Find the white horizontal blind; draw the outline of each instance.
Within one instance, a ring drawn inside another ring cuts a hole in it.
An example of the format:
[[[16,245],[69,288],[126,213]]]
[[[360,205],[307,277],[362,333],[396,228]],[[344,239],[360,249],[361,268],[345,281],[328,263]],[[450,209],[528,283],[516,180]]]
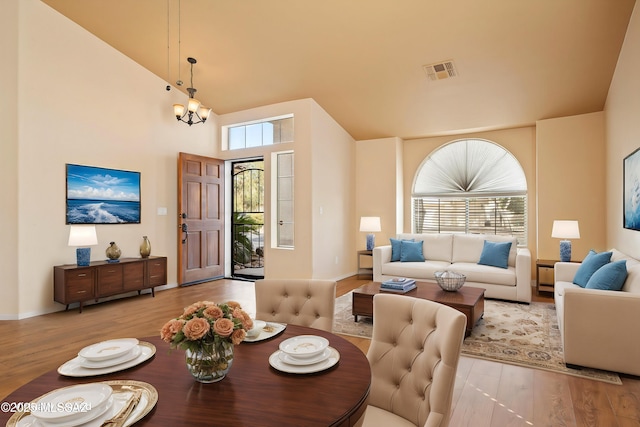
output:
[[[471,197],[457,198],[413,197],[413,230],[417,233],[463,233],[503,235],[516,237],[519,245],[526,245],[526,196],[510,196],[506,197]]]
[[[464,139],[451,142],[440,147],[428,156],[417,170],[412,189],[412,227],[415,233],[463,233],[504,235],[516,237],[519,245],[527,245],[527,187],[525,174],[517,159],[501,146],[490,141],[481,139]]]

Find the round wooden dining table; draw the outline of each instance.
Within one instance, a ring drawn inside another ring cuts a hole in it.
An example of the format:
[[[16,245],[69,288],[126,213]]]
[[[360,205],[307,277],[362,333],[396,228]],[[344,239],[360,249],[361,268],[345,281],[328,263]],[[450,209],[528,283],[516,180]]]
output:
[[[169,350],[169,345],[157,337],[138,338],[156,346],[156,353],[151,359],[135,367],[122,371],[94,377],[66,377],[53,370],[22,386],[5,398],[3,402],[29,402],[55,389],[81,383],[115,380],[132,380],[145,382],[154,386],[158,393],[157,406],[135,425],[160,427],[193,426],[352,426],[360,417],[366,407],[371,380],[371,371],[365,355],[354,345],[340,336],[321,330],[289,324],[281,334],[263,341],[242,343],[234,348],[234,362],[228,375],[219,382],[208,384],[198,383],[186,369],[184,350]],[[339,362],[325,371],[307,374],[285,373],[270,366],[269,357],[277,351],[281,341],[299,335],[318,335],[327,338],[330,346],[339,352]],[[0,412],[1,426],[13,415]]]

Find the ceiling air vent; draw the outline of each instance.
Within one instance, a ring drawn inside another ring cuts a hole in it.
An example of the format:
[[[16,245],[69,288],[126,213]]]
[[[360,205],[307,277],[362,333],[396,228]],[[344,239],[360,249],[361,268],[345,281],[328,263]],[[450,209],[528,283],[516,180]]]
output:
[[[454,65],[453,61],[446,61],[444,62],[436,63],[423,66],[424,69],[429,79],[433,81],[440,80],[457,76],[457,72]]]

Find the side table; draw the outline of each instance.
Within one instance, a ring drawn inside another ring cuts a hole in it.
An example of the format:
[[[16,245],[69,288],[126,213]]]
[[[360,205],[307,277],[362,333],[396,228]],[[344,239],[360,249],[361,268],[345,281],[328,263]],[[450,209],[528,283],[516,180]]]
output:
[[[560,262],[558,260],[554,260],[536,259],[536,294],[539,295],[540,290],[540,286],[547,286],[553,288],[555,279],[554,277],[553,270],[556,262]],[[551,281],[541,280],[540,272],[541,268],[544,271],[551,268]]]
[[[358,280],[362,276],[368,276],[365,278],[369,278],[373,279],[373,267],[363,267],[361,261],[361,257],[367,257],[371,258],[371,266],[373,261],[373,255],[371,250],[359,250],[357,253],[357,274]]]

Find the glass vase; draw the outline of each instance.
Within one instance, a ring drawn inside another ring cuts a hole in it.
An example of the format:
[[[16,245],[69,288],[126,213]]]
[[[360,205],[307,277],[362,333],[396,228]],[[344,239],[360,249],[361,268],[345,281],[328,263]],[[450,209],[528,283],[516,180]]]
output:
[[[143,241],[140,246],[140,253],[142,258],[148,258],[151,252],[151,246],[150,242],[147,237],[148,236],[143,236]]]
[[[234,355],[234,347],[232,343],[227,341],[221,341],[213,343],[203,343],[197,349],[186,349],[186,364],[189,371],[196,380],[203,383],[212,383],[222,380],[227,374],[232,366]]]

